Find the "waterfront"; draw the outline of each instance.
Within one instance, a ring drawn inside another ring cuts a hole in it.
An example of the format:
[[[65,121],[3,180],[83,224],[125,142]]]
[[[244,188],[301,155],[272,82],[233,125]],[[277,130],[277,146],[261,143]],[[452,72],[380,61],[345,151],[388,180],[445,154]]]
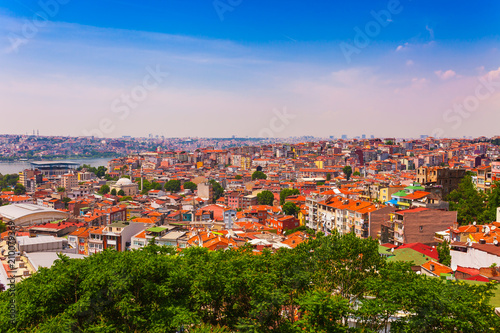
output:
[[[17,173],[25,169],[30,168],[30,161],[18,161],[14,162],[0,162],[0,174],[12,174]],[[108,161],[113,158],[97,158],[95,159],[68,159],[63,161],[69,161],[79,163],[82,165],[85,164],[89,164],[90,166],[97,167],[102,165],[107,166]]]

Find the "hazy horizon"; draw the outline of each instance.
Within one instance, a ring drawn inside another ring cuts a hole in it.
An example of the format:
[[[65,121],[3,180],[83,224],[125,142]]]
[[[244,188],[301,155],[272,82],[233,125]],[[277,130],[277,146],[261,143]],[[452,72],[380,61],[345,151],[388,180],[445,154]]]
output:
[[[0,7],[0,62],[2,69],[0,85],[0,107],[9,120],[0,124],[0,133],[21,134],[37,129],[44,135],[80,136],[87,135],[146,137],[150,134],[168,137],[263,137],[338,136],[413,137],[424,135],[446,137],[498,135],[494,124],[500,120],[500,35],[500,4],[496,2],[472,3],[418,1],[362,1],[336,4],[330,3],[280,2],[271,4],[260,1],[210,1],[196,5],[184,2],[89,1],[85,2],[47,0],[4,3]]]

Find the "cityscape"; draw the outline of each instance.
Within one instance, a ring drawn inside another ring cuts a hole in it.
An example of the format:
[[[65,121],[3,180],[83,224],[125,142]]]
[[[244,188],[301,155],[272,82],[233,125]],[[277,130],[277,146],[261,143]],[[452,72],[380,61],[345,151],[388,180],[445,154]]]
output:
[[[474,3],[391,0],[346,2],[322,2],[219,0],[196,3],[173,1],[114,1],[22,0],[0,4],[0,107],[4,119],[0,124],[0,332],[168,332],[175,333],[286,332],[369,332],[378,333],[427,332],[500,332],[500,91],[500,4],[490,0]]]

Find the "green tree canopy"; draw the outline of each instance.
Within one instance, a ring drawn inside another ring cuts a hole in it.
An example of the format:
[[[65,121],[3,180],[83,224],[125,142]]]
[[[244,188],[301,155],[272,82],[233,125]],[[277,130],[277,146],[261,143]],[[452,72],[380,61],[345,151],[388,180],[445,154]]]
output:
[[[123,189],[120,189],[117,193],[118,196],[125,196],[125,193]]]
[[[274,202],[274,194],[270,191],[263,191],[257,194],[257,200],[258,204],[263,205],[267,205],[272,206]]]
[[[165,184],[165,190],[174,193],[179,192],[181,188],[181,184],[180,180],[174,179],[170,180]]]
[[[214,197],[214,202],[224,195],[224,188],[215,180],[213,179],[208,182],[212,185],[213,189]]]
[[[347,180],[349,180],[352,174],[352,170],[351,166],[345,166],[342,170],[345,175]]]
[[[10,187],[14,187],[17,183],[19,179],[19,175],[17,174],[10,174],[4,175],[0,174],[0,189],[5,189]]]
[[[290,215],[297,216],[298,212],[299,214],[300,209],[295,203],[291,202],[286,202],[282,207],[283,211],[286,215]]]
[[[15,185],[14,190],[14,194],[17,195],[22,195],[26,193],[26,188],[21,184],[19,183]]]
[[[267,175],[261,171],[257,171],[253,172],[252,176],[252,180],[261,179],[267,179]]]
[[[294,189],[286,188],[280,191],[280,205],[282,205],[284,204],[287,197],[294,195],[300,195],[300,191],[298,189]]]
[[[108,193],[110,192],[110,188],[109,186],[105,184],[106,185],[102,185],[98,193],[103,195]]]
[[[162,185],[161,184],[154,181],[150,182],[145,177],[143,180],[143,188],[141,192],[141,194],[146,194],[151,190],[160,190],[162,189]],[[178,184],[180,190],[180,181],[178,181],[179,182]],[[141,182],[140,178],[138,178],[138,182]],[[174,187],[176,183],[175,182],[170,186],[174,185]],[[168,181],[166,185],[165,183],[165,187],[168,183]]]
[[[62,201],[65,205],[66,210],[68,207],[68,203],[72,201],[72,199],[68,197],[64,197],[63,199],[62,197]]]
[[[438,244],[437,249],[438,254],[439,258],[439,262],[443,264],[444,265],[449,266],[451,265],[451,261],[450,246],[449,242],[445,240],[443,243]]]
[[[193,192],[197,189],[197,185],[195,183],[188,181],[189,182],[185,182],[183,186],[184,186],[184,189],[189,189],[193,191]]]
[[[450,210],[457,211],[457,219],[460,224],[469,224],[476,220],[480,224],[485,222],[490,223],[492,220],[486,221],[490,217],[487,211],[488,205],[484,203],[487,201],[487,193],[477,191],[473,183],[471,174],[467,174],[459,184],[458,189],[454,190],[448,195],[447,199],[450,205]],[[495,193],[499,193],[496,190]]]
[[[116,189],[113,188],[110,193],[111,195],[116,196],[117,194],[117,193]]]
[[[489,304],[494,284],[472,285],[414,274],[408,263],[389,263],[379,255],[377,241],[360,239],[352,233],[342,236],[334,232],[331,236],[318,235],[292,249],[281,249],[273,253],[267,250],[256,256],[250,247],[220,251],[210,251],[201,247],[186,248],[179,254],[175,248],[157,246],[152,242],[142,250],[122,252],[107,250],[84,259],[70,259],[62,253],[51,268],[40,267],[37,273],[16,284],[16,321],[11,321],[11,293],[0,292],[0,332],[177,332],[181,326],[193,332],[292,332],[384,332],[391,323],[391,332],[496,332],[500,326],[500,321]],[[357,320],[356,327],[349,327],[353,320]]]

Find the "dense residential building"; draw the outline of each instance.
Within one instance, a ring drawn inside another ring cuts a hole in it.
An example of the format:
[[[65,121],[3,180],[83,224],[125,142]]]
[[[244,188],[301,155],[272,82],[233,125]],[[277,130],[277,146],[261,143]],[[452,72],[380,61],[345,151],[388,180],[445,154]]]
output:
[[[416,181],[423,185],[431,185],[431,184],[439,186],[443,189],[442,195],[445,197],[453,190],[458,188],[460,181],[464,178],[466,170],[462,168],[455,169],[440,167],[425,167],[425,166],[417,169]]]
[[[434,236],[437,231],[448,229],[452,227],[456,222],[457,218],[457,212],[453,211],[447,211],[425,208],[416,208],[405,210],[397,210],[390,214],[390,219],[381,225],[381,239],[382,243],[404,244],[411,243],[435,244]]]

